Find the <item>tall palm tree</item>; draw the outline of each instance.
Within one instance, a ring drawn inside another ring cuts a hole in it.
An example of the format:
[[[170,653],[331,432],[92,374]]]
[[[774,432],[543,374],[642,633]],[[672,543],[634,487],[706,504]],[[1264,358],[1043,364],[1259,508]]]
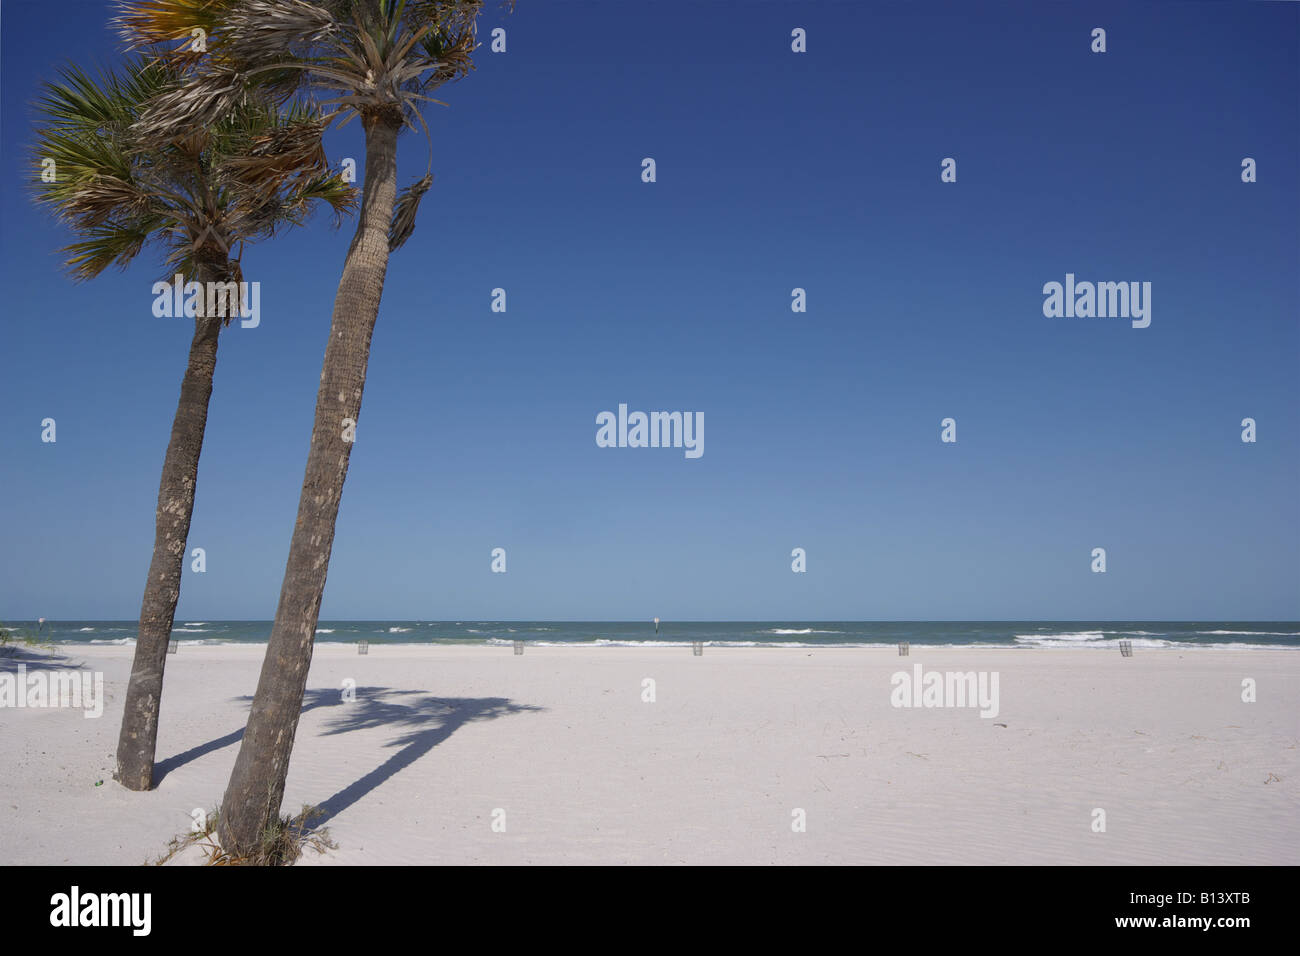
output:
[[[301,223],[317,201],[331,206],[337,218],[356,204],[355,190],[330,171],[320,140],[325,124],[312,110],[299,106],[284,111],[251,96],[212,125],[144,143],[133,131],[146,105],[184,80],[184,65],[137,56],[121,71],[94,77],[74,66],[64,69],[59,81],[47,84],[37,106],[37,125],[33,151],[35,197],[81,238],[64,249],[67,267],[76,280],[92,279],[113,264],[124,268],[149,244],[162,247],[169,281],[175,273],[203,284],[243,281],[234,247],[273,236],[282,226]],[[162,470],[155,521],[155,542],[142,602],[137,640],[118,746],[115,777],[130,790],[151,788],[166,653],[177,605],[220,332],[238,310],[238,301],[202,298],[196,303],[195,328]]]
[[[360,117],[365,137],[365,163],[360,216],[338,286],[318,394],[311,441],[296,520],[276,615],[245,732],[219,815],[218,837],[231,853],[250,853],[268,828],[276,826],[313,650],[314,638],[352,446],[351,435],[359,416],[371,342],[390,254],[412,234],[418,203],[433,181],[428,173],[397,197],[397,133],[417,122],[429,133],[420,112],[430,90],[471,71],[480,0],[137,0],[125,3],[119,25],[130,43],[142,46],[179,39],[202,29],[208,47],[194,81],[158,102],[139,124],[144,135],[203,125],[239,101],[247,84],[265,75],[289,86],[297,74],[299,95],[328,92],[342,124]]]

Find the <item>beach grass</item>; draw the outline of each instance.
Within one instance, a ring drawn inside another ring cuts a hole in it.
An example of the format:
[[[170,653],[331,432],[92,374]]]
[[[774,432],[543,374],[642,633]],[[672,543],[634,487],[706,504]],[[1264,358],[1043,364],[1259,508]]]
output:
[[[219,815],[219,810],[208,811],[201,829],[173,838],[164,853],[150,861],[150,865],[164,865],[191,847],[199,847],[203,854],[203,866],[291,866],[309,849],[320,855],[337,848],[337,844],[332,841],[327,828],[314,829],[311,822],[323,815],[323,811],[313,806],[303,806],[298,815],[282,817],[277,825],[270,826],[264,831],[261,841],[252,853],[244,855],[234,855],[224,850],[216,840],[216,831]]]

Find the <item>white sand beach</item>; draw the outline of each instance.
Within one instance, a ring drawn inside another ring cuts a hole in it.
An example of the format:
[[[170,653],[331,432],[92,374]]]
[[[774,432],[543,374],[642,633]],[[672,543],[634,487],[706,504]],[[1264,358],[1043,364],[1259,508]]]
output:
[[[374,646],[362,657],[351,644],[317,646],[291,766],[283,810],[319,805],[337,849],[298,864],[1298,864],[1300,856],[1300,652],[1138,648],[1131,660],[1109,651],[913,648],[910,658],[877,649],[708,648],[698,659],[685,647],[531,647],[520,657],[504,646]],[[160,779],[153,793],[127,792],[110,779],[132,647],[86,646],[0,657],[0,674],[58,664],[103,672],[106,704],[98,720],[69,708],[0,708],[0,864],[141,864],[162,854],[171,838],[187,832],[194,808],[215,809],[223,796],[265,646],[185,646],[168,659],[159,744]],[[891,706],[891,675],[920,665],[928,671],[997,672],[999,714],[985,719],[973,708],[904,708]],[[1257,682],[1257,702],[1241,700],[1246,677]],[[355,681],[356,701],[340,699],[347,679]],[[1105,810],[1105,832],[1094,832],[1095,808]],[[642,701],[646,678],[654,680],[655,702]],[[796,808],[806,815],[806,832],[793,830]]]

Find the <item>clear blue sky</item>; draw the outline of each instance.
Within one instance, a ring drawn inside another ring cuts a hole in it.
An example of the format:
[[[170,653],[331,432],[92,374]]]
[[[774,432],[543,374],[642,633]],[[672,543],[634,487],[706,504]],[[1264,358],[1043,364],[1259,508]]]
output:
[[[392,256],[322,612],[322,619],[1300,619],[1300,169],[1297,3],[588,3],[518,0],[504,56],[481,51],[476,73],[441,92],[449,107],[429,107],[436,180],[409,244]],[[33,206],[23,187],[33,96],[62,61],[113,63],[108,3],[7,1],[2,16],[0,454],[0,618],[135,618],[150,557],[157,483],[193,324],[151,316],[156,259],[78,286],[64,276],[55,250],[71,238]],[[185,573],[178,620],[273,617],[299,493],[332,301],[352,224],[335,233],[324,218],[244,254],[245,277],[262,281],[261,327],[224,331],[189,546],[207,549],[206,574]],[[705,455],[690,461],[678,450],[597,448],[595,416],[618,407],[704,412]],[[1070,272],[1082,279],[1152,282],[1152,323],[1044,317],[1042,286]],[[425,172],[425,138],[405,135],[398,170],[404,184]],[[331,158],[363,155],[356,123],[329,139]],[[940,443],[940,419],[957,419],[958,443]],[[790,52],[791,28],[807,29],[809,53]],[[942,158],[958,160],[958,183],[939,182]],[[492,548],[507,548],[508,573],[490,573]],[[1090,53],[1090,30],[1106,28],[1108,53]],[[1107,574],[1090,573],[1092,548],[1107,548]],[[808,313],[790,312],[793,287],[808,289]],[[791,548],[807,549],[808,573],[791,573]],[[57,419],[57,445],[40,442],[42,418]],[[1239,441],[1245,416],[1258,420],[1258,443]],[[489,311],[492,288],[507,289],[508,312]],[[658,183],[640,182],[644,156],[658,161]],[[1245,156],[1258,161],[1258,183],[1239,181]],[[492,5],[480,34],[503,19]]]

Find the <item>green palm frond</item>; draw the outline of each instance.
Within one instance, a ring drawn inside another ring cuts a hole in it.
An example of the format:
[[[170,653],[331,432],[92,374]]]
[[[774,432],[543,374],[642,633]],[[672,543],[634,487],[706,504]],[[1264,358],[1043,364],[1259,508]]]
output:
[[[61,68],[58,82],[46,83],[37,105],[42,116],[54,127],[124,131],[137,117],[138,105],[162,90],[169,80],[169,73],[161,63],[135,56],[122,72],[110,71],[100,77],[94,77],[75,65]]]
[[[157,224],[156,220],[146,218],[127,224],[108,222],[82,230],[83,239],[69,244],[59,251],[65,256],[65,264],[71,275],[78,280],[86,280],[96,277],[113,264],[123,269],[136,257],[149,240]]]
[[[59,131],[47,128],[39,130],[31,155],[37,187],[44,192],[56,194],[85,180],[106,176],[124,179],[131,175],[131,160],[124,144],[109,137],[71,131]],[[45,180],[47,170],[53,178]]]
[[[139,97],[161,88],[165,74],[159,67],[140,59],[129,64],[125,73],[109,73],[98,80],[75,66],[62,69],[59,80],[45,85],[36,106],[39,119],[31,151],[32,181],[37,201],[50,208],[57,218],[85,237],[67,248],[69,272],[80,279],[95,275],[111,264],[124,265],[145,244],[139,230],[160,213],[156,195],[136,178],[128,130],[138,112]]]
[[[282,211],[282,218],[296,223],[311,210],[313,204],[323,202],[333,210],[335,227],[341,223],[343,215],[353,212],[358,207],[360,195],[356,187],[346,183],[336,173],[314,177],[302,183],[285,195]]]
[[[298,201],[324,201],[338,215],[354,210],[359,202],[360,192],[358,188],[344,181],[339,174],[316,177],[302,185],[294,194]]]

